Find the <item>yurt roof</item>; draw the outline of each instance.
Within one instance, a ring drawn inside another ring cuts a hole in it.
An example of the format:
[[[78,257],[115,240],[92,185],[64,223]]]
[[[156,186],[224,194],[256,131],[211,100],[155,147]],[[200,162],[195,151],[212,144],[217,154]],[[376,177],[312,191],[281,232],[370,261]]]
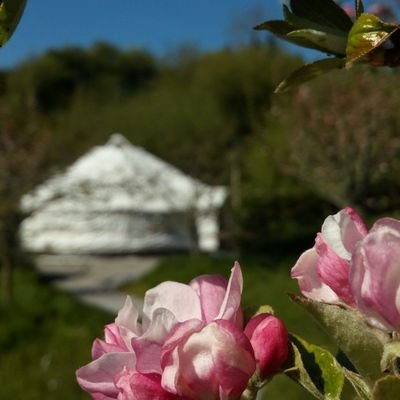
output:
[[[164,212],[179,211],[191,208],[198,210],[205,210],[220,207],[226,199],[227,189],[221,186],[214,187],[206,185],[186,175],[173,166],[146,151],[142,148],[132,145],[123,135],[117,133],[112,135],[105,145],[95,147],[80,158],[62,173],[51,178],[23,197],[21,203],[22,210],[29,212],[44,208],[57,210],[124,211],[134,210],[145,212]]]

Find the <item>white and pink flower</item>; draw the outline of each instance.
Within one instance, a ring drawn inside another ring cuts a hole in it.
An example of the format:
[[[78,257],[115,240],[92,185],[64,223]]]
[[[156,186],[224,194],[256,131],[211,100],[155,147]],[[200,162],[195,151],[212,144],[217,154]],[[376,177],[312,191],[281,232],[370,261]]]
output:
[[[271,349],[265,353],[270,360],[263,360],[272,367],[268,374],[274,374],[282,361],[282,354],[288,354],[287,330],[276,329],[276,320],[264,325],[261,331],[252,325],[243,332],[243,316],[240,304],[243,282],[240,266],[236,263],[232,269],[229,281],[218,275],[205,275],[192,280],[188,286],[177,282],[164,282],[147,292],[144,299],[142,323],[138,322],[139,312],[128,297],[114,323],[106,326],[104,340],[95,339],[92,349],[92,362],[77,371],[78,384],[96,400],[167,400],[178,399],[187,400],[216,399],[235,400],[239,399],[259,363],[252,346],[254,342],[257,356],[259,345],[285,347],[277,350]],[[276,338],[277,334],[282,335],[281,341]],[[247,337],[247,331],[252,333]]]
[[[305,296],[317,301],[329,303],[343,303],[356,308],[362,313],[371,324],[385,330],[400,330],[400,221],[389,218],[384,218],[377,221],[369,231],[359,215],[352,208],[347,208],[326,219],[321,230],[317,235],[315,246],[302,254],[292,270],[292,277],[298,280],[300,290]]]

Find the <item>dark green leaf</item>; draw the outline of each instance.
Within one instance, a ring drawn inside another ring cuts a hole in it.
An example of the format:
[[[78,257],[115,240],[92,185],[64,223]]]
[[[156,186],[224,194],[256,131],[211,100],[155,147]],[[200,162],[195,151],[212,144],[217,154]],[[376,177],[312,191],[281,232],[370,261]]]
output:
[[[283,7],[285,21],[296,29],[313,29],[319,31],[347,37],[349,31],[344,31],[339,29],[316,23],[307,19],[300,17],[292,13],[288,7],[285,4]]]
[[[351,19],[341,7],[332,0],[290,0],[290,7],[293,13],[299,17],[306,19],[319,24],[338,29],[345,32],[349,32],[353,23]]]
[[[291,335],[291,342],[293,351],[291,367],[285,370],[286,375],[297,382],[310,392],[315,398],[322,399],[339,400],[343,388],[344,380],[344,376],[340,366],[333,355],[326,350],[318,346],[309,343],[297,336]]]
[[[373,400],[394,400],[399,399],[400,395],[400,378],[392,375],[381,379],[374,384],[373,395]]]
[[[275,90],[275,93],[281,93],[298,86],[303,83],[313,79],[331,70],[343,68],[345,64],[345,60],[338,58],[328,58],[326,59],[320,60],[303,66],[290,75],[288,78],[281,82]]]
[[[342,368],[344,374],[347,379],[351,384],[357,394],[359,399],[362,400],[371,400],[373,399],[371,390],[367,383],[362,378],[359,374],[356,373],[345,368]]]
[[[288,35],[296,29],[291,25],[285,21],[275,20],[270,20],[272,21],[267,21],[256,26],[254,29],[259,30],[267,30],[284,40],[302,47],[308,48],[320,51],[326,53],[329,51],[327,49],[309,41],[301,37],[292,36]]]
[[[3,0],[0,4],[0,46],[5,44],[9,40],[16,28],[23,13],[26,4],[26,0]]]
[[[368,14],[362,14],[356,21],[349,34],[346,52],[347,56],[347,66],[359,60],[380,46],[391,37],[391,35],[399,29],[399,25],[391,23],[384,22],[374,15]]]
[[[314,383],[312,379],[306,369],[302,360],[302,356],[300,351],[295,344],[291,343],[291,353],[285,365],[283,366],[284,372],[287,376],[299,384],[309,392],[315,397],[320,400],[324,400],[323,396],[317,388]]]
[[[282,20],[270,20],[262,23],[254,27],[255,30],[267,30],[274,34],[278,36],[284,36],[295,29],[294,27],[287,22]]]
[[[370,383],[381,377],[382,373],[380,366],[380,362],[383,352],[384,344],[388,342],[390,338],[388,334],[378,329],[373,328],[366,323],[360,313],[355,310],[336,305],[326,304],[314,301],[301,296],[295,296],[291,295],[292,300],[301,306],[311,314],[323,327],[346,355],[360,374]]]

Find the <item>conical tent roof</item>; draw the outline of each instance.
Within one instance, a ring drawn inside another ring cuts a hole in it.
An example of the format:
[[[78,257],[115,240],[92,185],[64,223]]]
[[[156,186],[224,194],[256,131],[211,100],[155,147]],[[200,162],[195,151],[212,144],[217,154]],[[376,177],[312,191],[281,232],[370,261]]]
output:
[[[176,168],[139,147],[133,146],[120,134],[113,134],[105,145],[96,147],[80,158],[65,171],[51,178],[21,199],[21,209],[31,215],[24,220],[21,226],[21,238],[23,246],[28,250],[36,252],[89,253],[127,252],[140,250],[184,248],[193,246],[193,239],[187,220],[187,215],[191,214],[195,219],[199,248],[209,251],[217,250],[218,244],[218,226],[217,209],[223,205],[228,191],[223,187],[211,187],[184,174]]]
[[[28,213],[46,206],[59,209],[79,209],[86,208],[92,210],[136,210],[146,212],[161,212],[182,211],[187,209],[206,210],[220,207],[225,200],[227,193],[225,187],[212,187],[204,184],[184,174],[176,168],[141,148],[131,144],[120,134],[113,134],[105,145],[96,147],[80,158],[63,173],[50,179],[33,191],[22,198],[22,209]]]

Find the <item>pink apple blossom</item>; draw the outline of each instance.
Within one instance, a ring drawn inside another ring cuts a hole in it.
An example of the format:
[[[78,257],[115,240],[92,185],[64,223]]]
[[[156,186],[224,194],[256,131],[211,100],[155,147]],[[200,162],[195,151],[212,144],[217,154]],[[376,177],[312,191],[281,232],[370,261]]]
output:
[[[350,305],[354,305],[354,300],[351,289],[349,279],[349,267],[352,254],[357,244],[368,232],[367,228],[359,215],[352,208],[345,208],[336,214],[326,218],[322,226],[321,232],[317,234],[315,246],[302,254],[292,270],[291,277],[298,280],[300,289],[304,295],[315,300],[329,303],[342,302]]]
[[[279,319],[272,315],[267,313],[263,313],[252,318],[245,327],[244,333],[248,337],[253,348],[257,365],[257,370],[261,378],[265,379],[276,373],[281,365],[287,359],[289,348],[288,337],[288,333],[283,323]]]
[[[162,380],[162,386],[172,393],[194,400],[232,400],[239,399],[255,369],[255,361],[252,347],[247,337],[234,323],[224,320],[216,320],[208,323],[200,320],[189,320],[176,326],[164,344],[161,356],[161,364],[163,369]]]
[[[235,322],[238,326],[242,326],[242,311],[240,307],[240,303],[243,286],[243,279],[239,264],[235,262],[229,281],[218,275],[203,275],[192,280],[189,285],[176,282],[167,281],[146,292],[143,310],[143,317],[144,325],[151,321],[154,311],[160,308],[168,309],[176,317],[177,321],[182,322],[191,319],[197,319],[209,322],[215,319],[223,319]]]
[[[335,215],[327,218],[317,236],[315,246],[302,254],[292,270],[292,277],[298,280],[300,289],[305,296],[317,301],[332,303],[341,302],[356,308],[362,313],[369,323],[381,329],[392,331],[400,331],[400,221],[389,218],[383,218],[377,221],[369,232],[358,214],[350,208],[346,208]]]
[[[123,307],[119,312],[115,322],[106,326],[104,340],[100,339],[95,340],[92,347],[92,362],[77,371],[77,379],[82,388],[92,394],[93,398],[97,398],[125,400],[125,399],[140,400],[146,398],[139,394],[129,395],[132,387],[138,394],[147,387],[157,388],[159,399],[169,398],[160,385],[162,370],[160,360],[162,345],[173,328],[178,323],[193,319],[203,323],[207,323],[217,320],[225,320],[242,329],[242,311],[240,307],[240,301],[243,283],[240,267],[237,262],[232,269],[229,281],[219,275],[204,275],[193,280],[188,286],[177,282],[165,282],[148,291],[145,296],[144,301],[142,324],[138,322],[139,312],[128,297]]]
[[[376,222],[368,234],[358,245],[353,255],[352,266],[350,272],[350,280],[353,293],[358,309],[366,316],[370,323],[382,329],[400,331],[400,221],[389,218],[383,218]]]

